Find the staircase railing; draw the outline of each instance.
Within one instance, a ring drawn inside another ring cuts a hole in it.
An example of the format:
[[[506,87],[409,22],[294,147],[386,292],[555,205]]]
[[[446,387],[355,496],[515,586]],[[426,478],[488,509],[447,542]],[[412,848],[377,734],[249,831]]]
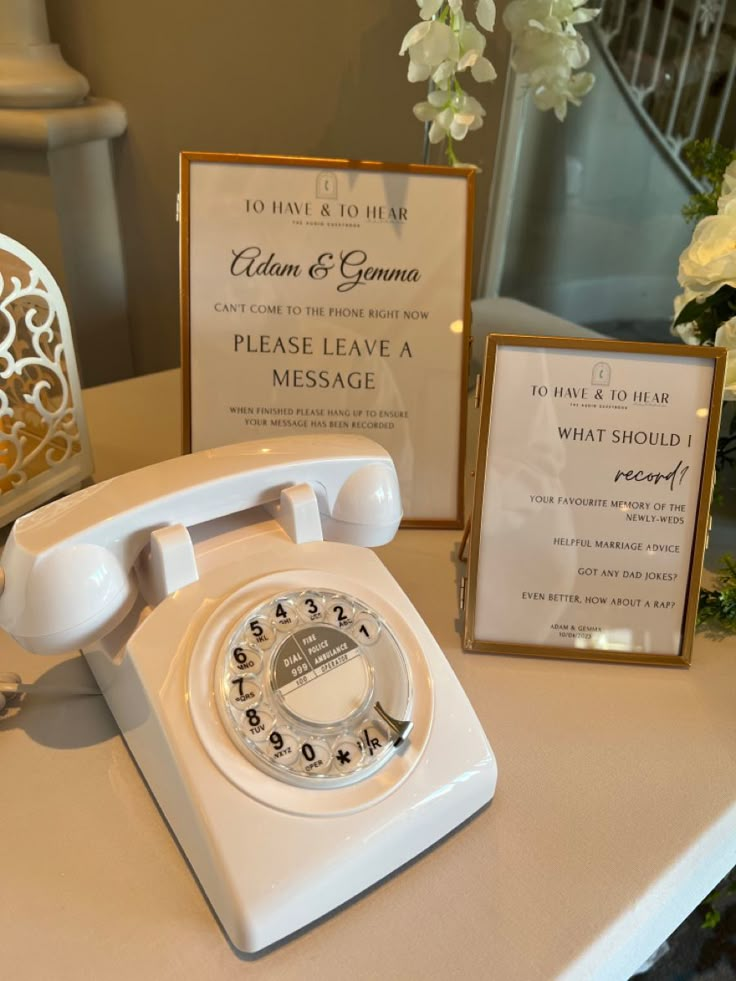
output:
[[[729,146],[736,145],[736,0],[600,0],[601,14],[591,27],[612,73],[625,93],[642,123],[671,160],[674,166],[693,187],[699,187],[682,156],[683,147],[692,140],[708,137]]]

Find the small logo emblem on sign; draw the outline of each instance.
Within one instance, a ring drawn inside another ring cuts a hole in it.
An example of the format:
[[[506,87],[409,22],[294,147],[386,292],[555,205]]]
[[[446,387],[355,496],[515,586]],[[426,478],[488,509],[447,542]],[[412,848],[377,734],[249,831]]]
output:
[[[322,171],[318,174],[316,182],[316,197],[319,199],[337,199],[337,175],[333,172]]]

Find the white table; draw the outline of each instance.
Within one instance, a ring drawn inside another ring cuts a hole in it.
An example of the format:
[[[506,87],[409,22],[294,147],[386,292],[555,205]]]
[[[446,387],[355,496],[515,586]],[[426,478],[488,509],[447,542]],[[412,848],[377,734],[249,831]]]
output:
[[[455,532],[405,531],[379,553],[426,619],[472,700],[497,754],[500,775],[497,795],[490,807],[418,860],[321,922],[257,957],[238,954],[228,944],[100,697],[28,701],[20,711],[0,718],[2,864],[0,868],[3,973],[14,981],[30,979],[258,979],[498,979],[504,981],[562,978],[623,979],[635,969],[736,862],[736,643],[698,637],[691,670],[511,658],[463,653],[459,643],[456,596]],[[85,392],[98,479],[178,453],[178,372],[167,372]],[[48,685],[91,680],[79,656],[44,659],[27,654],[7,639],[0,640],[0,667]]]

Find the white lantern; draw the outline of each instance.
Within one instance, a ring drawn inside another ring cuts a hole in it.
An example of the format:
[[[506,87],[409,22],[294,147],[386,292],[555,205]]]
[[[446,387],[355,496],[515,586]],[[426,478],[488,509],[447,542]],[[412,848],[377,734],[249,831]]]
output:
[[[64,491],[77,486],[92,473],[93,465],[82,405],[81,394],[68,314],[60,289],[50,272],[31,251],[7,236],[0,234],[0,527]]]

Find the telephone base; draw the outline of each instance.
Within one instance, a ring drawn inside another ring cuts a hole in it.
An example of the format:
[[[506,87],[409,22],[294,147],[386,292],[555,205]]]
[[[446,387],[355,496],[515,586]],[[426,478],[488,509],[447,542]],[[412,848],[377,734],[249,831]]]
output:
[[[136,761],[178,839],[233,945],[252,953],[277,942],[333,910],[407,863],[469,818],[494,796],[497,763],[463,690],[421,618],[380,561],[367,549],[331,542],[293,543],[273,521],[263,521],[196,545],[200,578],[153,608],[135,610],[115,634],[114,642],[84,653]],[[221,638],[231,632],[232,611],[279,593],[307,590],[342,591],[361,598],[389,624],[409,663],[412,680],[411,711],[414,729],[403,747],[386,751],[387,763],[360,779],[315,779],[310,787],[270,772],[229,737],[215,703]]]

